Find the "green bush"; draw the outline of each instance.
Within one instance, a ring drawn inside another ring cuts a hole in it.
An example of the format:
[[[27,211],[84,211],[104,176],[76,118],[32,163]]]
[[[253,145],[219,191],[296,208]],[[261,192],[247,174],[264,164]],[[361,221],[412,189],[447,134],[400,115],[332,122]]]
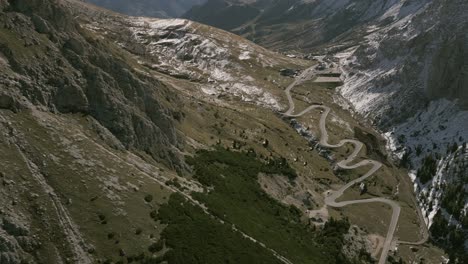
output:
[[[147,203],[149,203],[153,200],[153,196],[150,194],[149,194],[145,196],[144,199]]]
[[[163,249],[164,248],[164,244],[162,240],[160,239],[159,241],[152,244],[148,247],[149,252],[154,253],[155,253]]]

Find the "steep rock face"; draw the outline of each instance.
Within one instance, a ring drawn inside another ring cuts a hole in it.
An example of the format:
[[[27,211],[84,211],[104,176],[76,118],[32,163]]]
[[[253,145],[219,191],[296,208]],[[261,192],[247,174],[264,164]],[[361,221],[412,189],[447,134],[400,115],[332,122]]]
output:
[[[402,1],[388,12],[395,22],[382,28],[375,24],[368,27],[372,32],[366,38],[365,44],[359,46],[352,56],[343,61],[344,69],[348,69],[346,83],[341,89],[341,93],[351,102],[357,112],[374,120],[375,124],[385,130],[391,130],[395,133],[414,133],[415,140],[408,139],[407,144],[422,143],[432,149],[431,139],[438,145],[445,145],[455,139],[461,142],[466,138],[466,125],[461,121],[466,119],[464,108],[467,98],[467,68],[466,57],[467,51],[466,30],[468,26],[461,7],[468,7],[464,1]],[[438,120],[438,125],[429,131],[415,131],[431,129],[430,120]],[[430,135],[429,142],[415,134]]]
[[[173,112],[168,101],[177,99],[174,94],[170,93],[164,84],[135,71],[128,64],[122,54],[112,53],[106,44],[98,41],[87,31],[74,22],[71,13],[60,7],[61,2],[37,0],[33,1],[13,0],[6,4],[0,17],[5,27],[0,38],[0,52],[5,70],[2,74],[5,87],[0,96],[0,106],[17,111],[21,108],[36,107],[63,113],[80,113],[92,116],[108,129],[129,149],[138,149],[146,152],[154,158],[165,162],[173,168],[182,168],[180,159],[173,149],[181,144],[172,123]]]
[[[440,36],[439,42],[440,48],[434,52],[432,63],[432,68],[429,74],[427,92],[431,98],[443,98],[460,99],[460,103],[464,105],[468,105],[468,66],[467,62],[468,58],[468,36],[467,31],[468,27],[465,21],[450,20],[448,21],[442,21],[439,23],[443,24],[443,32],[451,31],[455,28],[456,32],[452,35],[446,36]],[[454,12],[449,10],[448,12]]]
[[[164,18],[173,17],[178,17],[191,8],[192,6],[201,4],[205,2],[205,0],[155,0],[135,0],[131,1],[125,0],[84,0],[90,3],[124,14],[135,16],[144,16]]]
[[[369,116],[378,117],[378,124],[384,126],[397,123],[412,115],[430,101],[442,98],[457,99],[463,104],[466,100],[466,88],[463,84],[466,79],[466,54],[467,50],[466,33],[467,23],[456,3],[436,1],[426,5],[425,1],[414,2],[403,1],[392,8],[392,17],[395,21],[390,25],[382,28],[377,25],[370,26],[375,32],[367,36],[366,44],[360,46],[354,54],[358,61],[347,62],[355,69],[361,70],[348,79],[348,85],[342,89],[343,94],[352,101],[357,98],[356,93],[369,91],[383,96],[369,97],[363,101],[353,102],[359,112],[369,114]],[[391,108],[397,103],[407,105],[406,110],[397,114],[397,109]],[[459,2],[462,7],[465,3]],[[403,45],[408,48],[401,49]]]

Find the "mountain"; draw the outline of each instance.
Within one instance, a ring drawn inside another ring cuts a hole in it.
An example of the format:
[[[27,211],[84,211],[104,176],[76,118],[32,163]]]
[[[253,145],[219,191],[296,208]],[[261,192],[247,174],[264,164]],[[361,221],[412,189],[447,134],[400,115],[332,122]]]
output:
[[[186,13],[183,17],[232,31],[266,47],[290,52],[294,51],[309,52],[316,50],[324,44],[338,43],[342,46],[350,45],[349,40],[353,42],[366,32],[362,32],[367,24],[375,21],[385,14],[393,6],[400,0],[373,1],[367,0],[338,0],[326,1],[280,0],[247,1],[227,0],[211,0],[202,5],[194,7]],[[378,24],[385,24],[387,20],[381,20]],[[210,10],[218,10],[215,14]]]
[[[113,13],[79,1],[69,0],[1,0],[0,5],[0,84],[0,245],[0,263],[218,263],[222,262],[263,263],[372,263],[372,247],[365,230],[353,224],[343,216],[319,218],[314,225],[305,213],[323,206],[321,194],[330,182],[342,182],[334,173],[327,152],[320,153],[309,146],[310,142],[297,132],[292,121],[279,114],[285,107],[284,88],[294,80],[279,73],[308,68],[312,62],[287,57],[256,45],[240,37],[218,29],[186,20],[130,17]],[[311,177],[309,171],[322,172]],[[324,92],[329,88],[316,86]]]
[[[183,15],[183,17],[191,20],[198,21],[205,24],[211,25],[215,27],[227,30],[232,30],[257,17],[262,11],[261,9],[262,5],[257,3],[257,1],[232,1],[208,0],[204,4],[193,7]],[[212,11],[216,9],[216,13]]]
[[[466,161],[464,95],[464,36],[463,1],[430,1],[210,1],[206,4],[219,4],[220,15],[213,18],[235,32],[244,29],[262,44],[299,55],[282,55],[229,32],[189,20],[136,17],[115,13],[78,0],[0,0],[0,235],[0,263],[286,263],[373,263],[422,261],[463,263],[466,219],[465,171]],[[425,222],[431,227],[430,239]]]
[[[126,0],[85,0],[88,2],[96,5],[102,7],[124,14],[135,16],[143,16],[164,18],[173,17],[179,17],[193,6],[203,4],[205,0],[137,0],[130,1]]]

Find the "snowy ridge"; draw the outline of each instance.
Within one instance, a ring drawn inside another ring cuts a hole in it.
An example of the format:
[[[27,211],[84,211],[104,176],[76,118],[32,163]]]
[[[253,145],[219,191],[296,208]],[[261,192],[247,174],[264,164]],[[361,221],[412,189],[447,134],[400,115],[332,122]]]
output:
[[[373,32],[366,36],[366,43],[362,44],[347,60],[341,60],[342,68],[344,69],[346,81],[340,89],[341,94],[351,102],[357,112],[367,117],[378,119],[378,122],[385,123],[394,121],[386,114],[398,106],[413,101],[413,93],[418,93],[417,89],[408,89],[408,86],[416,87],[420,85],[419,79],[423,79],[424,72],[416,72],[410,74],[420,75],[420,77],[406,83],[406,79],[402,79],[402,73],[409,74],[408,69],[404,67],[407,60],[412,60],[407,53],[398,53],[399,47],[403,46],[420,33],[419,29],[414,29],[411,23],[413,17],[422,12],[424,8],[420,6],[415,13],[410,13],[386,27],[380,28],[376,25],[370,25],[367,32]],[[379,19],[381,20],[391,17],[395,19],[401,16],[403,2],[398,2],[392,7]],[[408,112],[414,111],[419,108],[421,101],[414,104],[407,104],[414,109],[408,108]],[[396,37],[388,37],[390,31],[402,31],[404,34],[397,34]]]
[[[143,18],[129,18],[133,38],[128,42],[119,44],[125,47],[135,45],[134,41],[145,46],[144,54],[153,58],[150,67],[177,76],[185,76],[190,79],[208,82],[201,88],[202,92],[208,95],[217,96],[224,94],[229,94],[247,102],[258,102],[262,105],[277,110],[281,109],[278,99],[270,93],[260,88],[261,86],[255,78],[251,76],[251,64],[255,63],[265,67],[270,67],[279,64],[265,50],[256,50],[251,44],[244,40],[240,40],[239,43],[229,43],[220,41],[225,36],[220,36],[218,30],[182,19],[171,19],[167,20]],[[148,64],[147,60],[142,60],[141,64]]]

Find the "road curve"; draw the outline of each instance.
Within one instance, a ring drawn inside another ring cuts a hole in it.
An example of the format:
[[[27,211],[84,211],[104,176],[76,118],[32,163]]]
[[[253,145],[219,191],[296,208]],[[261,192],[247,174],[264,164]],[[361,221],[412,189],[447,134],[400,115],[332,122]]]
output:
[[[389,205],[392,209],[392,217],[379,261],[378,264],[385,264],[388,256],[398,222],[401,209],[400,205],[396,202],[392,200],[384,198],[375,198],[337,202],[336,200],[343,195],[346,190],[355,184],[359,183],[371,176],[383,166],[380,162],[373,160],[363,160],[355,164],[351,164],[357,157],[363,146],[362,142],[355,140],[346,139],[341,141],[335,145],[328,143],[328,133],[326,129],[326,119],[331,110],[329,107],[322,105],[311,105],[301,112],[297,114],[293,114],[295,108],[295,104],[290,92],[294,87],[302,82],[310,79],[314,74],[314,68],[307,68],[301,75],[297,76],[293,83],[287,87],[285,91],[289,104],[289,109],[283,114],[288,117],[300,117],[315,109],[319,109],[323,110],[319,124],[321,137],[320,138],[319,144],[325,147],[332,148],[338,148],[343,146],[346,144],[353,144],[355,147],[353,153],[345,159],[337,163],[338,166],[343,169],[353,169],[364,166],[371,166],[371,169],[364,175],[354,180],[349,182],[338,190],[327,192],[325,199],[325,205],[332,207],[342,207],[354,204],[375,203],[383,203]]]

